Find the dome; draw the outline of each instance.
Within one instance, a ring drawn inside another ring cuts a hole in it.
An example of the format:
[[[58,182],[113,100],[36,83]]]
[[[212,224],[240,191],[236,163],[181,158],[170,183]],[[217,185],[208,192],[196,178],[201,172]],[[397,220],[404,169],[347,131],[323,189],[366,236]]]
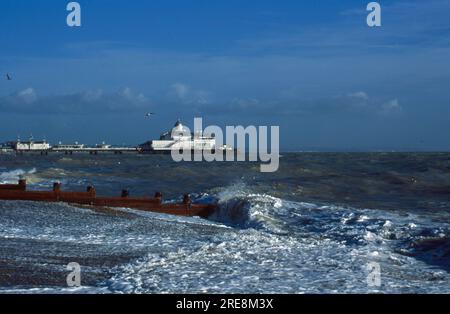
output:
[[[183,127],[183,126],[180,119],[178,119],[174,126],[175,127],[181,127],[179,126]]]

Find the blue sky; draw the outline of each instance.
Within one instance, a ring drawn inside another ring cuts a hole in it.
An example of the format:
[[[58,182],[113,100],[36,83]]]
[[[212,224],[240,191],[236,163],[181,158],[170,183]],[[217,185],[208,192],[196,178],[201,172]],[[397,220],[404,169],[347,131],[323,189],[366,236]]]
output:
[[[382,1],[382,28],[369,28],[366,23],[366,6],[369,1],[287,1],[198,1],[135,1],[99,0],[79,1],[82,8],[82,28],[69,28],[66,24],[66,6],[69,1],[44,1],[2,0],[0,4],[0,72],[13,74],[13,81],[0,80],[0,142],[32,134],[37,138],[45,137],[51,141],[107,142],[138,144],[171,127],[177,118],[181,118],[190,126],[195,116],[204,117],[204,124],[231,125],[280,125],[282,150],[450,150],[450,0],[412,1]],[[158,113],[154,119],[145,119],[143,114],[150,111]]]

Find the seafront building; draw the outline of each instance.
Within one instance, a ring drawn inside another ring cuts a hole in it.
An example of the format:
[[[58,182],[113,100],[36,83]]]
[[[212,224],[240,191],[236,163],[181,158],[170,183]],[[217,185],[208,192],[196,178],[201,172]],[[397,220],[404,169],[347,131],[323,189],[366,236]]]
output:
[[[28,141],[23,142],[19,140],[11,143],[13,145],[10,147],[16,151],[46,151],[50,149],[51,145],[46,141],[45,140],[41,141],[34,141],[31,139]]]
[[[200,132],[192,133],[178,120],[175,124],[173,129],[160,135],[160,140],[151,140],[143,144],[139,145],[140,150],[145,153],[169,153],[173,150],[183,150],[200,151],[205,150],[214,151],[216,148],[216,139],[213,137],[203,136]]]

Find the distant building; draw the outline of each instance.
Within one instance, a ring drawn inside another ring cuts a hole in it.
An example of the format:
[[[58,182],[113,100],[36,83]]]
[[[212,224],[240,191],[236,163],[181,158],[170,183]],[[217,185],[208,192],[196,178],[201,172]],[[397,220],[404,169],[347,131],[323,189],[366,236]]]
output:
[[[108,144],[107,144],[104,142],[103,142],[100,144],[95,145],[95,148],[102,149],[110,149],[112,146]]]
[[[56,151],[57,150],[81,150],[85,148],[84,144],[80,144],[77,142],[76,142],[73,144],[63,144],[60,142],[59,141],[58,145],[53,146],[53,148],[52,149]]]
[[[13,142],[7,142],[3,143],[0,143],[0,148],[5,149],[12,149]]]
[[[159,140],[152,140],[138,146],[142,152],[153,153],[169,153],[173,150],[189,150],[196,151],[207,150],[214,151],[216,148],[216,141],[214,137],[207,137],[200,134],[191,134],[185,126],[178,120],[171,131],[166,132],[161,135]]]
[[[6,153],[13,152],[13,143],[11,142],[7,142],[5,143],[0,143],[0,153]]]
[[[46,141],[35,141],[31,140],[23,142],[19,140],[15,142],[12,142],[12,148],[17,151],[45,151],[50,149],[51,148],[50,144]]]

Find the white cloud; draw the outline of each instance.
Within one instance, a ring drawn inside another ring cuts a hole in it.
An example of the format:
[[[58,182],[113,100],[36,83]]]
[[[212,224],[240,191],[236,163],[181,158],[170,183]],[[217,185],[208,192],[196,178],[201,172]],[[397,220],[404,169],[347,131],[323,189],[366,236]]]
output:
[[[148,101],[144,94],[140,93],[135,94],[128,86],[119,93],[119,95],[122,97],[132,102],[138,103],[142,103]]]
[[[30,104],[36,101],[37,99],[37,95],[34,90],[33,88],[28,88],[26,89],[21,91],[17,93],[17,98],[27,104]]]
[[[82,99],[87,102],[92,102],[96,101],[102,97],[103,95],[103,91],[100,89],[93,91],[87,91],[83,93],[83,95]]]
[[[182,83],[176,83],[171,86],[171,90],[169,96],[175,97],[179,101],[184,104],[197,104],[202,105],[207,104],[211,102],[211,93],[207,91],[203,90],[193,90],[189,85]]]
[[[366,101],[369,100],[369,97],[366,92],[360,91],[358,92],[350,93],[348,96],[352,98],[354,98],[361,99]]]
[[[393,99],[381,105],[381,108],[380,113],[385,114],[389,114],[402,112],[403,110],[403,109],[398,100],[399,99]]]
[[[182,83],[176,83],[172,85],[172,89],[176,96],[181,100],[185,100],[190,90],[189,86],[186,85]]]
[[[0,97],[0,111],[7,112],[25,113],[29,114],[34,113],[64,113],[81,114],[100,113],[123,112],[135,112],[141,110],[147,110],[151,105],[143,93],[134,93],[130,88],[126,88],[119,92],[113,93],[105,93],[101,90],[87,91],[69,94],[56,95],[38,96],[33,88],[28,88],[24,90],[5,97]]]

